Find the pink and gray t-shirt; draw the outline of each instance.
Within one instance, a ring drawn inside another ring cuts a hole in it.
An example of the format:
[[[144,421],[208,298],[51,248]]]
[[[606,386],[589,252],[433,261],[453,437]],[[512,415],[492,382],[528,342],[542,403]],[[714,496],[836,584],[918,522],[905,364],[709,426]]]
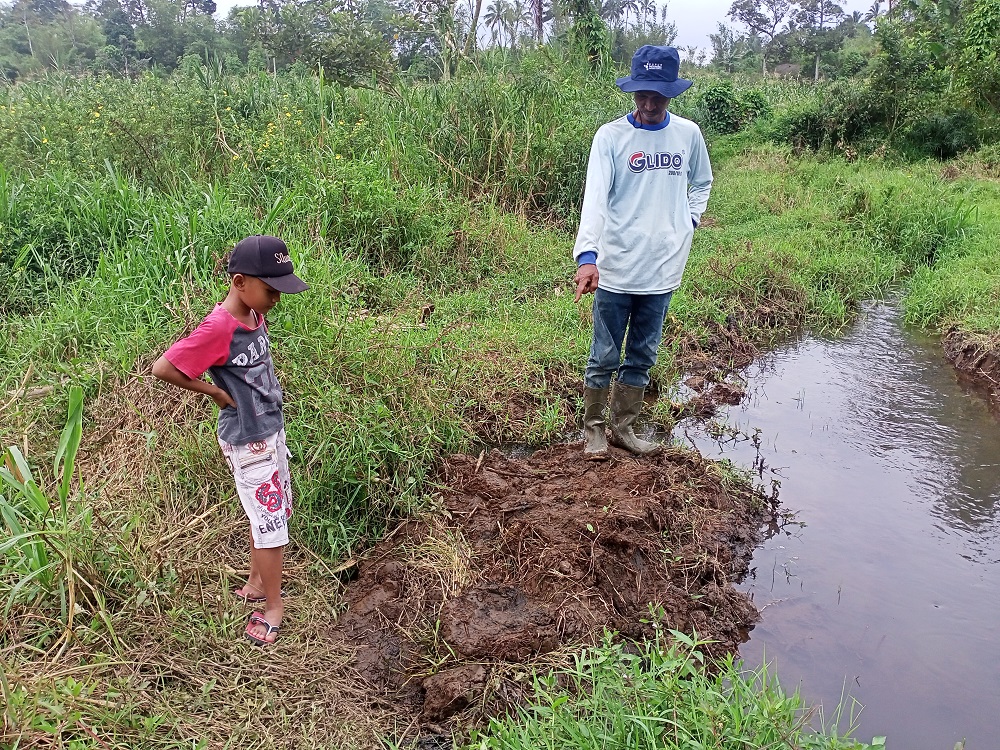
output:
[[[233,445],[263,440],[283,429],[282,392],[275,375],[265,321],[261,317],[256,328],[250,329],[236,319],[219,303],[190,335],[178,341],[165,352],[165,358],[189,378],[198,379],[207,371],[215,384],[229,394],[238,408],[227,407],[219,411],[218,434],[220,439]]]

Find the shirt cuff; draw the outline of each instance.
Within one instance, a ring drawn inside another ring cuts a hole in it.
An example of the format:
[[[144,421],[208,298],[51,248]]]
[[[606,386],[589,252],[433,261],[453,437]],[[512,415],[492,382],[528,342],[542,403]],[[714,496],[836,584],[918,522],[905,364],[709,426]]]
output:
[[[585,251],[580,254],[577,259],[578,267],[587,264],[596,264],[597,256],[597,251]]]
[[[698,220],[693,217],[692,218],[692,223],[694,228],[697,229],[697,228],[699,224]]]

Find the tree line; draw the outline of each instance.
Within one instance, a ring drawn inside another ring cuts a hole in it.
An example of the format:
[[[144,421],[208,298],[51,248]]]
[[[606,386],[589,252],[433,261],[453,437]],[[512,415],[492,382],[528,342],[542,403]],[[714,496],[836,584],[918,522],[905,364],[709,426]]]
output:
[[[223,19],[214,0],[87,0],[82,6],[62,0],[16,0],[0,4],[0,72],[9,81],[30,78],[54,69],[72,72],[107,72],[130,77],[151,69],[167,73],[186,63],[201,64],[212,58],[232,69],[284,70],[298,66],[353,85],[390,81],[402,71],[417,79],[442,80],[482,55],[520,55],[545,46],[583,53],[594,66],[625,63],[640,44],[673,44],[678,33],[666,7],[653,0],[260,0],[254,5],[231,8]],[[833,0],[734,0],[725,19],[711,36],[711,50],[683,47],[686,66],[706,66],[727,74],[795,75],[814,80],[864,79],[880,94],[899,102],[941,94],[977,110],[995,113],[1000,106],[1000,0],[877,0],[866,13],[847,13]]]

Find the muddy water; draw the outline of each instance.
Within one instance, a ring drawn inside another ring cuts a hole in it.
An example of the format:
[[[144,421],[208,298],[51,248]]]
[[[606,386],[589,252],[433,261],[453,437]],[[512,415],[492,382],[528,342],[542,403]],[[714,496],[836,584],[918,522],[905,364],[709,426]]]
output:
[[[786,348],[748,374],[750,397],[719,415],[719,420],[749,436],[757,429],[763,480],[780,479],[783,506],[797,515],[756,552],[746,590],[751,592],[763,618],[739,651],[749,667],[767,661],[788,691],[798,686],[807,702],[823,705],[828,722],[834,707],[848,694],[841,729],[853,709],[859,740],[887,734],[889,750],[952,750],[964,738],[967,750],[998,750],[1000,742],[1000,425],[979,396],[961,385],[941,353],[940,341],[904,330],[897,309],[874,304],[847,337],[834,341],[807,339]],[[674,433],[695,443],[705,456],[724,456],[751,467],[759,453],[752,440],[716,441],[689,425],[681,425]]]

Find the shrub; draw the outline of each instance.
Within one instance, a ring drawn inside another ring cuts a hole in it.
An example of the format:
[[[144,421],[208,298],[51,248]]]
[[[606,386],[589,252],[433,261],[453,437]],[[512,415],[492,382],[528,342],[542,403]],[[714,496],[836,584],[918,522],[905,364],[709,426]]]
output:
[[[909,145],[920,153],[942,159],[952,158],[963,152],[971,150],[978,146],[978,137],[975,117],[967,110],[937,111],[920,115],[909,126],[906,131],[906,140]]]
[[[726,80],[710,84],[700,95],[697,100],[701,121],[705,126],[718,133],[723,134],[738,132],[757,120],[771,116],[771,105],[764,91],[759,88],[753,88],[738,92],[731,81]]]
[[[743,110],[743,125],[746,126],[760,119],[769,118],[772,114],[772,107],[764,91],[759,88],[752,88],[743,92],[741,97]]]
[[[773,140],[812,150],[854,148],[869,150],[875,141],[882,143],[889,134],[888,125],[889,119],[880,97],[867,82],[838,81],[819,89],[815,96],[791,107],[776,117],[768,133]]]
[[[769,137],[776,142],[789,144],[799,149],[819,150],[824,141],[825,131],[825,122],[823,102],[817,96],[793,104],[775,116],[770,126],[766,131]]]
[[[730,81],[721,81],[709,85],[700,95],[699,100],[703,113],[703,124],[718,133],[725,134],[734,133],[740,130],[744,121],[744,107],[741,99]]]

